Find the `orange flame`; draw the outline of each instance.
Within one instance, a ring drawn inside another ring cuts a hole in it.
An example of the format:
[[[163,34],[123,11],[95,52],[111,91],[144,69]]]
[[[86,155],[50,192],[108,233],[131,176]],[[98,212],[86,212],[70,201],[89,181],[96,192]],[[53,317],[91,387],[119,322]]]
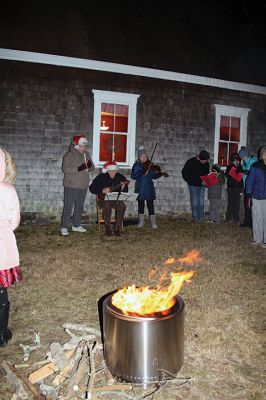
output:
[[[181,267],[176,267],[177,272],[171,272],[170,277],[167,271],[168,267],[163,272],[159,282],[166,280],[169,276],[170,282],[169,286],[165,286],[157,285],[153,288],[148,286],[142,287],[137,287],[134,285],[120,289],[112,297],[112,304],[119,309],[126,315],[131,314],[129,315],[151,316],[158,313],[162,315],[166,315],[171,307],[175,304],[175,297],[180,291],[184,282],[190,282],[195,275],[195,271],[179,271]],[[203,261],[197,250],[192,250],[185,256],[180,258],[170,257],[163,264],[168,266],[179,262],[179,263],[191,265],[198,261],[198,262]],[[157,269],[152,269],[149,274],[149,279],[154,278],[157,272]]]
[[[177,259],[178,262],[183,263],[190,265],[192,265],[196,262],[198,261],[202,261],[202,259],[199,254],[199,251],[194,249],[195,250],[190,251],[185,257]]]

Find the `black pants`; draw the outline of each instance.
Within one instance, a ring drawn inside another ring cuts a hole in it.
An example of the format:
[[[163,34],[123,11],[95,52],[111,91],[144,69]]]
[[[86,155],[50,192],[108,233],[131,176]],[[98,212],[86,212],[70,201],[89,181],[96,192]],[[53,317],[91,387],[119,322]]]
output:
[[[6,288],[4,288],[0,287],[0,335],[5,333],[7,329],[8,323],[9,312],[9,308],[8,293]]]
[[[228,194],[228,201],[226,219],[228,221],[233,220],[235,223],[239,223],[240,217],[239,218],[240,206],[240,194],[243,190],[240,188],[233,188],[229,187],[227,188]]]
[[[154,215],[154,200],[146,200],[148,210],[149,214],[150,215]],[[138,200],[138,213],[140,214],[144,214],[145,200]]]

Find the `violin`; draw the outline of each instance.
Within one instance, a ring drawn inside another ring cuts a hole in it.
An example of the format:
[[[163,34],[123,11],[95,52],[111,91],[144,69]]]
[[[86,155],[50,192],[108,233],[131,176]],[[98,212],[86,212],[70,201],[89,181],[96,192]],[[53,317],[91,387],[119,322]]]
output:
[[[146,162],[141,163],[145,171],[145,173],[147,173],[151,171],[160,174],[165,177],[169,177],[169,174],[166,172],[164,172],[162,171],[160,166],[158,165],[153,164],[150,160],[144,161]]]
[[[124,180],[126,181],[122,181],[118,184],[117,185],[108,187],[110,189],[109,193],[114,192],[116,192],[116,189],[122,188],[121,187],[123,183],[124,186],[128,186],[130,182],[129,180]],[[100,193],[99,192],[98,197],[100,200],[104,200],[105,196],[105,193]],[[117,192],[118,194],[119,192],[119,191]]]

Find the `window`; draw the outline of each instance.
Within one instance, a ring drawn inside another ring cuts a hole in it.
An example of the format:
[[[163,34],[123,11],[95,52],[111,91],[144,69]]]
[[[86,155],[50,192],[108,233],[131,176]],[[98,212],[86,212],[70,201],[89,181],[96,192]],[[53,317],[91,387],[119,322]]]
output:
[[[226,167],[230,162],[230,156],[234,153],[239,151],[240,147],[246,145],[247,131],[247,119],[248,113],[250,109],[229,106],[219,105],[215,105],[216,110],[215,133],[214,156],[214,162],[222,166]]]
[[[135,147],[136,125],[136,106],[139,95],[115,92],[110,92],[97,90],[93,90],[94,96],[94,112],[93,135],[93,160],[96,166],[100,167],[107,161],[113,160],[123,167],[131,167],[135,160]]]

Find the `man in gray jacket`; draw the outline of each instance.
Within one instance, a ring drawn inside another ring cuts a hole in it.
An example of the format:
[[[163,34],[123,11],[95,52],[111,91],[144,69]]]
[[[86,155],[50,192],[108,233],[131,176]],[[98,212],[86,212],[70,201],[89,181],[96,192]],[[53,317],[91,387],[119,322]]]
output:
[[[81,219],[84,208],[84,204],[90,180],[89,173],[95,169],[90,155],[87,150],[88,148],[88,141],[84,135],[73,136],[73,142],[70,146],[69,151],[64,155],[62,169],[64,173],[64,178],[63,182],[64,188],[64,205],[61,223],[61,233],[64,237],[68,235],[68,224],[69,224],[73,208],[74,206],[73,222],[72,231],[81,233],[86,232],[85,228],[81,226]]]

